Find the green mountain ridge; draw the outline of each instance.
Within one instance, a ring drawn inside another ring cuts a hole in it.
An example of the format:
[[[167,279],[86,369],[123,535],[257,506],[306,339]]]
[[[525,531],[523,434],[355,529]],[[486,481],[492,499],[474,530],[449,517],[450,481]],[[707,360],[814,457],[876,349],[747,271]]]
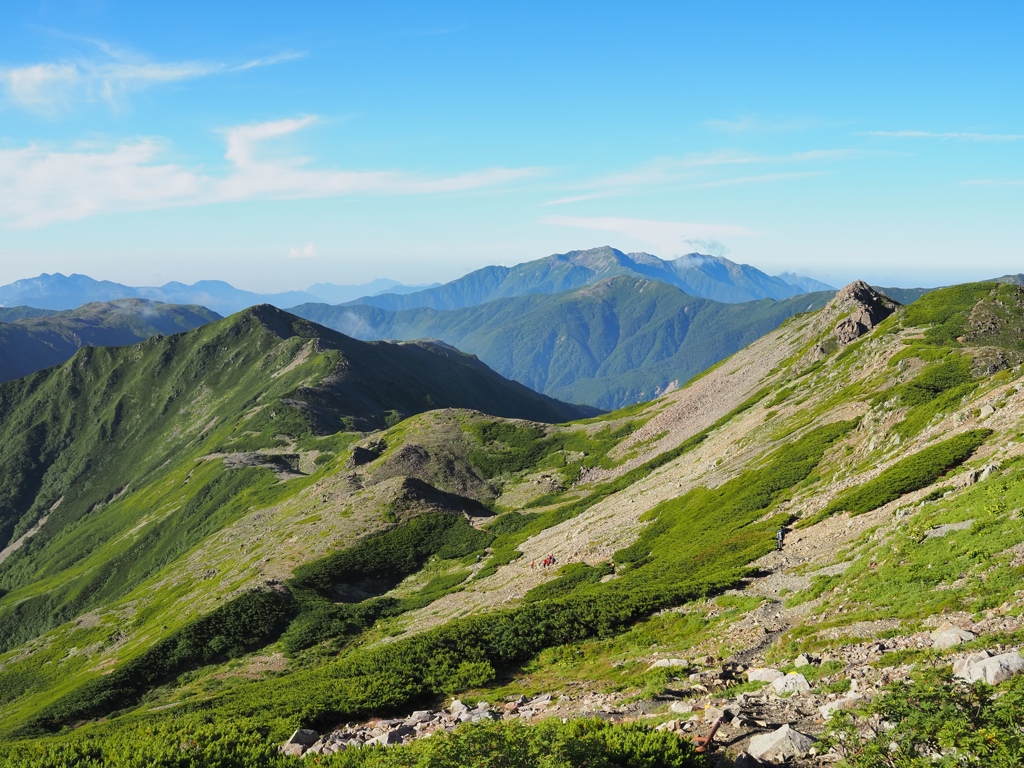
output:
[[[607,410],[658,397],[768,332],[792,315],[821,308],[833,294],[829,293],[810,294],[788,299],[729,304],[693,297],[663,282],[621,275],[564,293],[499,299],[478,306],[446,311],[423,308],[396,312],[368,306],[301,305],[292,312],[358,338],[438,338],[476,356],[503,375],[553,397],[572,402],[584,402]]]
[[[405,717],[450,700],[487,701],[495,713],[538,693],[563,694],[546,723],[476,723],[406,745],[303,757],[332,766],[493,764],[497,744],[512,765],[538,765],[532,734],[543,734],[555,764],[710,766],[674,733],[651,729],[712,705],[744,712],[721,731],[727,759],[782,722],[826,740],[813,766],[836,761],[818,706],[841,700],[851,689],[901,736],[873,735],[855,708],[844,733],[847,765],[871,765],[859,756],[895,754],[904,765],[930,765],[937,737],[980,764],[1011,767],[1021,736],[1003,716],[1022,696],[1021,675],[999,685],[996,718],[977,720],[992,738],[936,729],[933,704],[961,694],[943,677],[913,682],[919,671],[963,661],[976,649],[1017,653],[1024,645],[1024,590],[1020,590],[1024,456],[1024,289],[989,283],[942,288],[903,308],[857,283],[842,290],[820,311],[796,316],[681,388],[651,402],[574,423],[547,425],[452,408],[423,412],[374,432],[321,434],[342,410],[332,388],[341,355],[321,328],[268,309],[123,350],[88,349],[60,368],[0,386],[0,410],[28,420],[10,427],[0,464],[9,477],[33,453],[14,443],[43,403],[65,402],[63,386],[76,387],[86,402],[76,428],[101,434],[76,460],[96,460],[110,449],[109,464],[23,483],[35,501],[17,521],[24,544],[0,563],[0,616],[8,649],[0,655],[0,728],[10,766],[68,763],[287,767],[301,763],[276,749],[297,727],[330,730],[341,723]],[[136,410],[105,362],[131,352],[147,365],[177,366],[151,404]],[[746,665],[801,672],[809,690],[779,697],[737,677]],[[885,689],[895,681],[926,704],[917,712],[887,708]],[[946,620],[978,639],[944,648],[930,639]],[[571,719],[594,709],[635,723],[601,728]],[[975,715],[987,707],[988,689],[976,688]],[[784,552],[775,552],[774,533],[789,526]],[[694,717],[690,732],[708,730]]]
[[[734,263],[725,258],[694,253],[667,261],[646,253],[625,253],[608,246],[553,255],[513,266],[488,266],[436,287],[403,295],[385,294],[364,297],[348,302],[349,305],[364,305],[393,310],[424,308],[447,310],[466,308],[498,299],[537,294],[552,294],[576,289],[609,278],[621,276],[661,281],[694,296],[730,303],[750,301],[768,298],[782,299],[806,293],[805,288],[768,275],[749,265]]]
[[[218,314],[203,307],[174,305],[138,299],[122,299],[107,303],[91,303],[74,310],[60,312],[18,307],[0,311],[0,381],[15,379],[64,362],[83,346],[122,346],[134,344],[158,334],[167,335],[195,328],[220,318]]]

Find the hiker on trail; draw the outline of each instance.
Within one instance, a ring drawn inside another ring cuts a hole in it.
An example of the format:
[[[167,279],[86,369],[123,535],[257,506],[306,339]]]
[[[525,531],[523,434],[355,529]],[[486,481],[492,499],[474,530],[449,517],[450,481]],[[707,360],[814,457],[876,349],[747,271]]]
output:
[[[784,530],[781,526],[778,530],[776,535],[777,551],[782,551],[783,547],[784,534]]]

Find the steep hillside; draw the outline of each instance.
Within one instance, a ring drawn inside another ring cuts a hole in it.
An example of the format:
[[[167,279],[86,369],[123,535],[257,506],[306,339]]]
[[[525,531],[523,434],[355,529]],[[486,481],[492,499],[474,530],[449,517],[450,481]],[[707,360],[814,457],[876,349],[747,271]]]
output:
[[[296,314],[358,338],[438,338],[472,354],[503,375],[553,397],[609,409],[651,399],[675,387],[773,329],[793,314],[821,308],[832,294],[814,294],[781,301],[768,300],[738,304],[728,304],[692,297],[662,282],[625,276],[606,279],[587,287],[553,295],[534,295],[498,300],[460,310],[440,311],[426,308],[394,312],[370,306],[303,305],[292,309]]]
[[[0,727],[8,739],[7,763],[22,766],[81,755],[101,764],[180,765],[183,749],[227,766],[301,764],[275,749],[298,727],[326,734],[297,734],[287,751],[312,764],[343,766],[494,764],[495,753],[529,766],[540,749],[557,764],[710,766],[683,736],[709,733],[713,720],[724,720],[716,739],[729,760],[742,750],[792,765],[879,765],[973,764],[1012,767],[1022,745],[1016,709],[1024,699],[1024,593],[1020,582],[1024,544],[1024,442],[1024,289],[1014,285],[974,284],[937,290],[904,308],[859,282],[842,290],[821,312],[797,316],[677,391],[646,404],[573,424],[550,426],[455,410],[426,412],[366,436],[310,437],[248,453],[246,470],[228,446],[243,435],[219,425],[161,481],[143,479],[82,516],[74,535],[79,555],[41,547],[49,520],[0,566],[1,610],[18,617],[0,636],[17,633],[0,659]],[[286,381],[272,391],[284,403],[302,379],[330,368],[292,352],[264,363]],[[62,589],[70,574],[89,581],[149,529],[154,535],[136,558],[116,560],[116,570],[134,577],[113,587]],[[65,622],[26,638],[25,619],[43,605],[66,605]],[[949,666],[999,685],[997,692],[948,680]],[[630,726],[561,721],[589,713]],[[122,532],[95,547],[99,523]],[[285,442],[281,420],[259,434]],[[341,748],[372,739],[387,750]],[[69,502],[42,504],[55,520]],[[774,551],[779,527],[786,530],[784,549]],[[226,385],[209,377],[211,397]]]
[[[624,276],[659,281],[675,287],[693,296],[724,302],[744,302],[767,298],[783,299],[808,292],[779,278],[769,276],[749,265],[737,264],[721,257],[691,254],[669,262],[647,253],[626,254],[614,248],[604,247],[558,254],[510,267],[497,266],[485,267],[438,287],[403,295],[385,294],[364,297],[351,302],[390,310],[422,308],[448,310],[474,306],[497,299],[538,294],[552,294],[576,289],[611,277]]]
[[[55,314],[55,310],[38,309],[27,306],[16,306],[14,307],[0,307],[0,323],[7,323],[30,318],[44,317],[50,315]]]
[[[122,299],[107,303],[90,303],[72,311],[56,312],[26,308],[17,308],[22,316],[0,323],[0,381],[15,379],[66,361],[82,346],[122,346],[134,344],[158,334],[167,335],[192,329],[220,318],[216,313],[199,306],[181,306],[136,299]]]
[[[0,645],[7,648],[126,591],[228,523],[245,508],[241,499],[275,497],[274,479],[301,479],[316,468],[317,457],[358,437],[318,438],[345,429],[380,427],[431,407],[465,406],[504,415],[558,422],[595,411],[562,404],[502,379],[473,358],[437,344],[371,344],[355,341],[265,305],[194,331],[120,348],[85,348],[64,365],[0,386],[0,547],[0,586],[10,593],[0,600]]]

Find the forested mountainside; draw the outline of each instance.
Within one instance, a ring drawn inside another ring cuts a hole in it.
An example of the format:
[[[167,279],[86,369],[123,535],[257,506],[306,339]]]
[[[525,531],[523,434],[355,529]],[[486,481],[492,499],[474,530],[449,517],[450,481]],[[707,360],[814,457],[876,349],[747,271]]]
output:
[[[361,305],[306,304],[292,309],[297,314],[360,339],[396,339],[438,338],[474,355],[503,375],[558,399],[611,409],[649,400],[676,387],[770,331],[794,314],[819,309],[834,295],[830,292],[805,295],[779,301],[771,300],[731,304],[693,297],[661,281],[621,276],[555,295],[539,294],[495,300],[478,306],[446,311],[425,308],[396,311]]]
[[[31,498],[0,564],[5,649],[0,658],[0,719],[6,764],[216,765],[221,766],[480,764],[534,765],[540,749],[552,764],[709,766],[686,735],[706,735],[717,718],[720,755],[807,765],[949,764],[1016,765],[1024,747],[1016,712],[1024,698],[1023,546],[1024,288],[987,283],[936,290],[906,308],[858,283],[845,288],[820,312],[798,315],[683,387],[647,404],[557,426],[446,407],[350,433],[331,382],[349,356],[299,333],[300,321],[283,316],[230,318],[190,333],[121,350],[84,350],[64,367],[0,387],[5,414],[61,400],[44,384],[74,387],[94,404],[75,426],[137,451],[130,482],[100,466],[59,487],[67,472],[44,472],[5,499]],[[130,353],[166,368],[167,391],[138,411],[119,389],[135,374],[102,361]],[[58,444],[47,453],[76,470],[99,454]],[[0,460],[7,475],[30,455],[12,438]],[[594,713],[624,726],[572,718]]]
[[[17,307],[7,311],[0,310],[0,381],[15,379],[64,362],[83,346],[121,346],[130,345],[157,335],[168,335],[195,328],[220,318],[218,314],[200,306],[182,306],[137,299],[121,299],[112,302],[87,304],[74,310],[60,311],[35,310],[29,307]]]
[[[805,287],[807,281],[792,278],[793,284],[780,277],[772,277],[749,265],[733,263],[726,258],[695,253],[666,261],[647,253],[625,253],[609,246],[558,254],[509,267],[501,266],[485,267],[439,286],[403,295],[388,293],[365,297],[349,302],[393,310],[421,308],[448,310],[474,306],[497,299],[536,294],[552,294],[576,289],[608,278],[621,276],[659,281],[677,288],[692,296],[732,303],[769,298],[782,299],[809,292]],[[829,285],[817,284],[814,290],[829,290]]]

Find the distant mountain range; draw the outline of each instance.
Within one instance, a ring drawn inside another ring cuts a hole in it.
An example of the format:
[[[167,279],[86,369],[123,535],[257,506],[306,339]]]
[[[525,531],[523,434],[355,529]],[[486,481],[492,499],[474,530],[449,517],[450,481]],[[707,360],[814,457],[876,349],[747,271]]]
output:
[[[436,338],[473,354],[501,374],[553,397],[609,409],[653,398],[674,387],[770,331],[796,313],[821,308],[835,293],[830,291],[783,299],[731,304],[693,297],[661,281],[618,275],[575,290],[552,295],[531,295],[498,299],[476,306],[453,310],[419,308],[396,311],[365,305],[332,306],[311,303],[291,309],[296,314],[359,339],[399,339]]]
[[[39,309],[62,310],[75,309],[89,302],[106,302],[127,298],[138,298],[172,304],[201,305],[225,315],[262,303],[285,307],[306,302],[342,303],[369,294],[385,291],[395,294],[421,290],[424,286],[406,286],[393,280],[381,279],[360,285],[315,284],[306,291],[293,291],[271,294],[261,294],[238,289],[226,282],[213,280],[200,281],[190,285],[173,281],[159,287],[135,287],[109,281],[100,281],[81,274],[44,274],[34,278],[25,279],[0,287],[0,309],[25,305]]]
[[[499,299],[534,294],[551,294],[579,288],[610,277],[623,276],[659,281],[675,287],[692,296],[706,298],[721,302],[736,303],[767,298],[782,299],[814,291],[835,290],[830,286],[811,279],[790,275],[791,282],[782,277],[772,277],[749,265],[735,263],[725,258],[694,253],[668,261],[646,253],[624,253],[614,248],[604,247],[558,254],[510,267],[489,266],[437,287],[401,295],[390,293],[362,297],[350,303],[395,310],[404,310],[424,307],[441,310],[460,309]]]
[[[735,263],[720,257],[692,254],[668,262],[646,253],[626,254],[608,246],[556,255],[510,267],[489,266],[442,285],[409,286],[384,278],[360,285],[313,284],[307,290],[265,294],[241,290],[224,281],[206,280],[189,285],[174,281],[158,287],[140,287],[93,279],[85,275],[44,274],[0,287],[0,309],[22,305],[40,309],[71,310],[90,302],[103,302],[126,298],[138,298],[167,303],[203,305],[225,316],[263,302],[283,309],[306,303],[361,304],[395,310],[416,308],[455,309],[478,305],[495,299],[534,294],[552,294],[585,286],[609,277],[626,276],[657,280],[679,288],[690,295],[732,303],[769,298],[780,299],[814,291],[833,290],[829,285],[790,273],[774,278],[751,266]]]
[[[179,306],[137,299],[122,299],[108,303],[89,303],[75,310],[57,312],[20,307],[0,311],[0,381],[15,379],[64,362],[83,346],[121,346],[130,345],[157,335],[168,335],[192,329],[221,318],[219,314],[200,306]]]

